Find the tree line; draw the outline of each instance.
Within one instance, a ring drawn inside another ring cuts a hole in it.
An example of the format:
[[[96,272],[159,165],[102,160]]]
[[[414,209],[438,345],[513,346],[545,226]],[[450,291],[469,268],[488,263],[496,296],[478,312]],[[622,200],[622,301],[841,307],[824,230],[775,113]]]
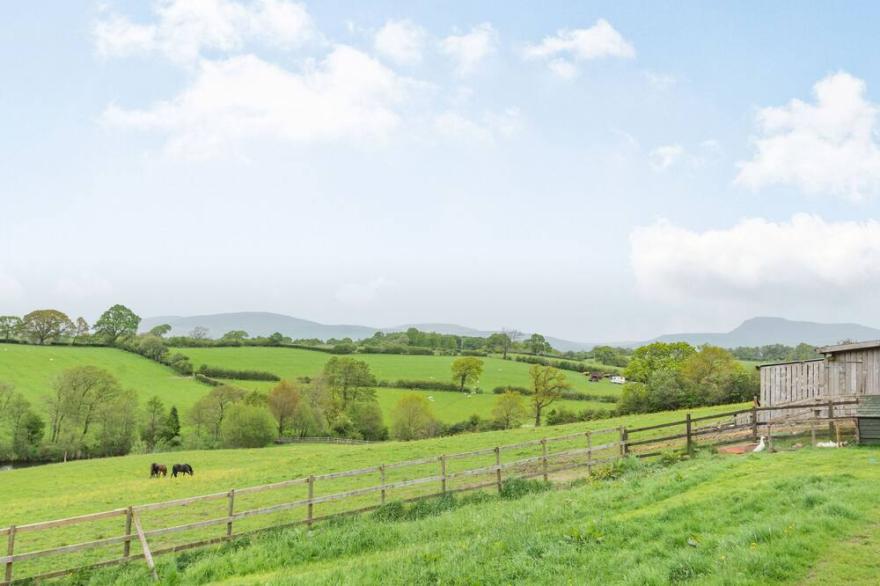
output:
[[[759,379],[756,369],[743,367],[731,352],[723,348],[707,345],[697,348],[683,342],[668,343],[656,342],[639,348],[634,351],[624,372],[627,380],[617,409],[622,413],[648,412],[749,401],[759,393]]]

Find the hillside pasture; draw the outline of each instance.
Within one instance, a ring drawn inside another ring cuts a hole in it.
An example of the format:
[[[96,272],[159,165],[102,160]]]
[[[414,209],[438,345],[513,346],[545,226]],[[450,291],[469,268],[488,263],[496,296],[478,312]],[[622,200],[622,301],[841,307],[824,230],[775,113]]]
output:
[[[398,521],[366,516],[306,529],[294,528],[258,536],[242,543],[159,560],[159,574],[174,583],[273,584],[513,584],[674,584],[685,583],[744,585],[787,584],[876,584],[880,496],[863,488],[880,482],[880,468],[870,463],[877,458],[877,449],[816,450],[737,457],[705,457],[667,467],[633,466],[618,480],[592,482],[564,490],[546,491],[511,500],[489,496],[477,501],[435,502]],[[149,575],[143,562],[128,567],[106,570],[95,578],[94,584],[149,584]]]
[[[244,369],[268,371],[291,380],[305,376],[314,376],[320,373],[331,354],[316,351],[293,348],[251,347],[222,347],[218,348],[179,348],[172,350],[189,356],[195,368],[203,364],[231,369]],[[394,355],[380,354],[359,354],[351,356],[369,363],[372,372],[380,380],[424,380],[451,383],[451,365],[456,357],[447,356]],[[477,385],[489,394],[496,386],[529,386],[529,364],[493,357],[484,357],[484,373]],[[575,390],[594,395],[619,396],[622,387],[604,380],[600,382],[590,382],[587,375],[571,371],[564,371]]]
[[[45,411],[45,396],[50,393],[52,382],[61,372],[68,368],[91,365],[105,369],[114,375],[124,387],[137,391],[140,403],[145,403],[151,396],[158,396],[168,408],[175,405],[182,412],[191,407],[210,388],[188,377],[181,376],[171,369],[137,355],[114,348],[63,346],[47,346],[8,344],[0,344],[0,381],[11,384],[31,402],[38,412]]]

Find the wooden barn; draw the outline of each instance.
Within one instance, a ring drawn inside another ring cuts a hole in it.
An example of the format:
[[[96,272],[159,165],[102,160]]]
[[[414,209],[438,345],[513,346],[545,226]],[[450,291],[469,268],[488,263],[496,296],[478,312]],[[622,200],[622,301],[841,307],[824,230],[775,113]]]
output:
[[[824,358],[806,361],[760,365],[760,405],[768,407],[786,404],[804,403],[808,404],[848,398],[880,395],[880,341],[836,345],[817,348],[817,353],[824,354]],[[855,407],[850,410],[855,415]]]

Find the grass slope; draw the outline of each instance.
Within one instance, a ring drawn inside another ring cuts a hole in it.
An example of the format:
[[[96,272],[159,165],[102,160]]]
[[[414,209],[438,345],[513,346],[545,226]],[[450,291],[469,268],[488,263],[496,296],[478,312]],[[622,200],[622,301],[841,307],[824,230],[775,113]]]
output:
[[[452,501],[422,506],[407,520],[389,521],[370,516],[319,525],[311,533],[301,528],[278,531],[219,547],[160,559],[159,572],[165,583],[246,585],[255,584],[516,584],[777,584],[806,583],[827,584],[876,584],[880,494],[867,488],[880,482],[878,449],[808,450],[734,457],[705,456],[665,468],[634,464],[619,480],[591,482],[566,490],[544,492],[513,500],[490,497],[456,506]],[[150,584],[145,565],[140,561],[126,568],[115,568],[75,579],[76,584]]]
[[[44,397],[49,394],[52,380],[65,369],[77,366],[91,365],[106,369],[116,376],[124,387],[136,390],[142,403],[154,395],[158,396],[168,409],[173,405],[183,412],[199,399],[210,388],[187,377],[181,377],[171,369],[134,354],[113,348],[20,345],[14,344],[0,344],[0,381],[11,383],[40,411],[45,409]]]
[[[316,351],[288,348],[246,347],[229,347],[225,348],[181,348],[176,350],[190,357],[195,367],[205,364],[233,369],[263,370],[275,373],[283,378],[294,379],[301,376],[313,376],[319,373],[331,355]],[[455,358],[451,356],[415,356],[358,354],[353,357],[368,363],[374,375],[382,380],[412,379],[451,382],[451,365]],[[529,386],[528,364],[487,356],[484,360],[484,373],[478,385],[489,393],[496,386]],[[619,395],[622,387],[606,381],[591,383],[585,375],[574,372],[564,371],[576,390],[596,395]]]

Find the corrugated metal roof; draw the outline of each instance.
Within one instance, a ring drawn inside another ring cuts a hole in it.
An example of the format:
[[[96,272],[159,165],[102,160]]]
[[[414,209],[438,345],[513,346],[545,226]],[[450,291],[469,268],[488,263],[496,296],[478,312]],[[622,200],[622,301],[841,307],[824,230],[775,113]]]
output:
[[[875,417],[880,418],[880,395],[865,395],[867,396],[860,397],[857,412],[858,417]]]

